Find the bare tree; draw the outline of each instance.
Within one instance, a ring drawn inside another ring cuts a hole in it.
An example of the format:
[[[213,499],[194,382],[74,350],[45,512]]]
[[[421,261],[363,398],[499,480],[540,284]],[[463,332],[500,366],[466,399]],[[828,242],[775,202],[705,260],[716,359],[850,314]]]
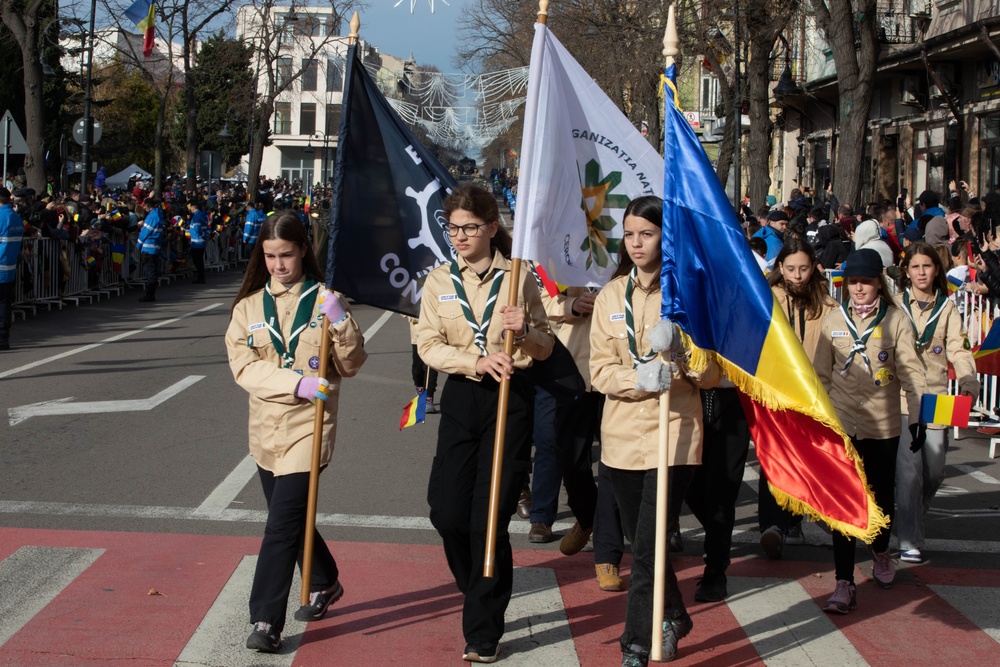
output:
[[[876,0],[811,0],[819,26],[832,52],[837,73],[839,138],[837,142],[834,184],[835,192],[842,203],[859,204],[861,199],[862,173],[860,166],[863,162],[866,122],[873,94],[873,79],[879,56],[878,30],[880,25],[876,13]]]
[[[41,23],[48,17],[54,17],[56,13],[54,0],[0,0],[0,18],[10,31],[21,50],[25,99],[25,139],[29,150],[23,161],[28,185],[39,192],[45,192],[46,180],[44,157],[44,139],[45,117],[43,106],[43,78],[40,60],[40,41]]]

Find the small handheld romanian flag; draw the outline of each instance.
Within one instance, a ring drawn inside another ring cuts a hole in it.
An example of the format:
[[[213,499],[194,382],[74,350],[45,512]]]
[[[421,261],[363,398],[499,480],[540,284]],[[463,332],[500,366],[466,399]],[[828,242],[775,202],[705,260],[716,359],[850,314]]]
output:
[[[961,428],[968,428],[972,404],[972,396],[959,396],[922,394],[920,404],[920,423],[929,424],[935,424],[943,426],[953,426]]]
[[[949,295],[956,293],[957,291],[961,289],[964,283],[959,277],[950,275],[947,278]]]
[[[417,424],[424,423],[425,419],[427,397],[426,392],[421,392],[410,402],[404,407],[399,428],[401,429]]]
[[[844,281],[844,272],[841,270],[831,270],[829,273],[831,282],[833,287],[838,288],[842,288]]]

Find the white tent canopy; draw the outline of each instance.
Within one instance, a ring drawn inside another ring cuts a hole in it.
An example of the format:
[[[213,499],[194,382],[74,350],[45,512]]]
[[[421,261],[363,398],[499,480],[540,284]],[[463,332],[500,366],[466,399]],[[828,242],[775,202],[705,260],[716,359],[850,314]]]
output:
[[[117,173],[111,176],[107,176],[105,182],[107,188],[114,188],[123,187],[127,185],[129,179],[133,176],[137,174],[144,180],[148,180],[152,178],[152,174],[133,163],[128,167]]]

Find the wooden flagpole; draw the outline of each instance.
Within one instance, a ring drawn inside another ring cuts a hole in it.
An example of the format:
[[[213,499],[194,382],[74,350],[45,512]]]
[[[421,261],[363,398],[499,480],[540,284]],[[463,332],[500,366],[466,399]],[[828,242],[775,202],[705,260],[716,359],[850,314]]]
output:
[[[309,604],[312,563],[315,535],[315,527],[318,499],[318,490],[324,419],[325,421],[325,401],[317,398],[315,404],[312,451],[308,491],[306,523],[303,546],[303,556],[301,569],[302,581],[300,603],[303,607]],[[328,318],[324,315],[322,322],[321,348],[320,348],[318,376],[326,379],[329,370],[330,340],[329,328],[331,324]],[[350,22],[351,31],[348,37],[348,45],[356,44],[359,34],[360,22],[359,13],[355,12]],[[327,281],[332,280],[332,276],[328,276]]]
[[[662,650],[667,556],[667,539],[670,443],[669,435],[670,393],[668,389],[659,394],[659,433],[656,502],[656,515],[653,596],[652,611],[652,632],[650,654],[650,660],[658,662],[662,660]],[[663,53],[668,69],[674,62],[674,56],[678,54],[678,38],[675,19],[674,6],[670,4],[665,32]],[[671,362],[669,351],[662,352],[663,362],[669,366]]]
[[[501,485],[504,447],[510,388],[510,380],[505,378],[501,381],[499,389],[497,415],[488,510],[486,538],[483,569],[483,577],[490,578],[494,577],[496,550],[496,540],[499,515],[499,501]],[[521,263],[520,258],[512,258],[508,296],[508,303],[516,306]],[[540,0],[537,22],[546,24],[549,0]],[[514,337],[511,331],[511,335],[504,336],[504,353],[513,357]]]

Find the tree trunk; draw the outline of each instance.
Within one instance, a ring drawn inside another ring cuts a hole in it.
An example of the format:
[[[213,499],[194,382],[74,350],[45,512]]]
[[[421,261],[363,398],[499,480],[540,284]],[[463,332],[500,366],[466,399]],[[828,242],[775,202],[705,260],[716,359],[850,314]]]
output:
[[[191,60],[191,49],[186,39],[182,54],[185,67],[184,90],[186,113],[186,190],[194,193],[197,189],[197,173],[199,153],[198,148],[198,139],[197,122],[198,108],[194,77],[192,73]]]
[[[46,190],[44,131],[43,79],[39,56],[39,27],[38,23],[39,3],[33,3],[23,10],[16,8],[10,3],[3,3],[0,7],[0,14],[4,23],[16,40],[22,54],[23,80],[25,95],[25,136],[28,152],[24,158],[24,167],[27,184],[41,196]]]
[[[773,37],[769,43],[766,39],[756,39],[750,43],[750,60],[747,64],[747,80],[749,91],[749,111],[750,125],[746,167],[749,174],[748,195],[752,206],[759,206],[765,202],[771,182],[770,173],[770,162],[772,147],[773,124],[770,114],[769,98],[770,74],[770,55],[774,42]]]
[[[263,153],[267,139],[270,119],[273,113],[273,99],[265,99],[259,108],[255,123],[254,138],[249,164],[248,182],[247,186],[251,204],[256,203],[258,195],[260,175],[261,170]]]

